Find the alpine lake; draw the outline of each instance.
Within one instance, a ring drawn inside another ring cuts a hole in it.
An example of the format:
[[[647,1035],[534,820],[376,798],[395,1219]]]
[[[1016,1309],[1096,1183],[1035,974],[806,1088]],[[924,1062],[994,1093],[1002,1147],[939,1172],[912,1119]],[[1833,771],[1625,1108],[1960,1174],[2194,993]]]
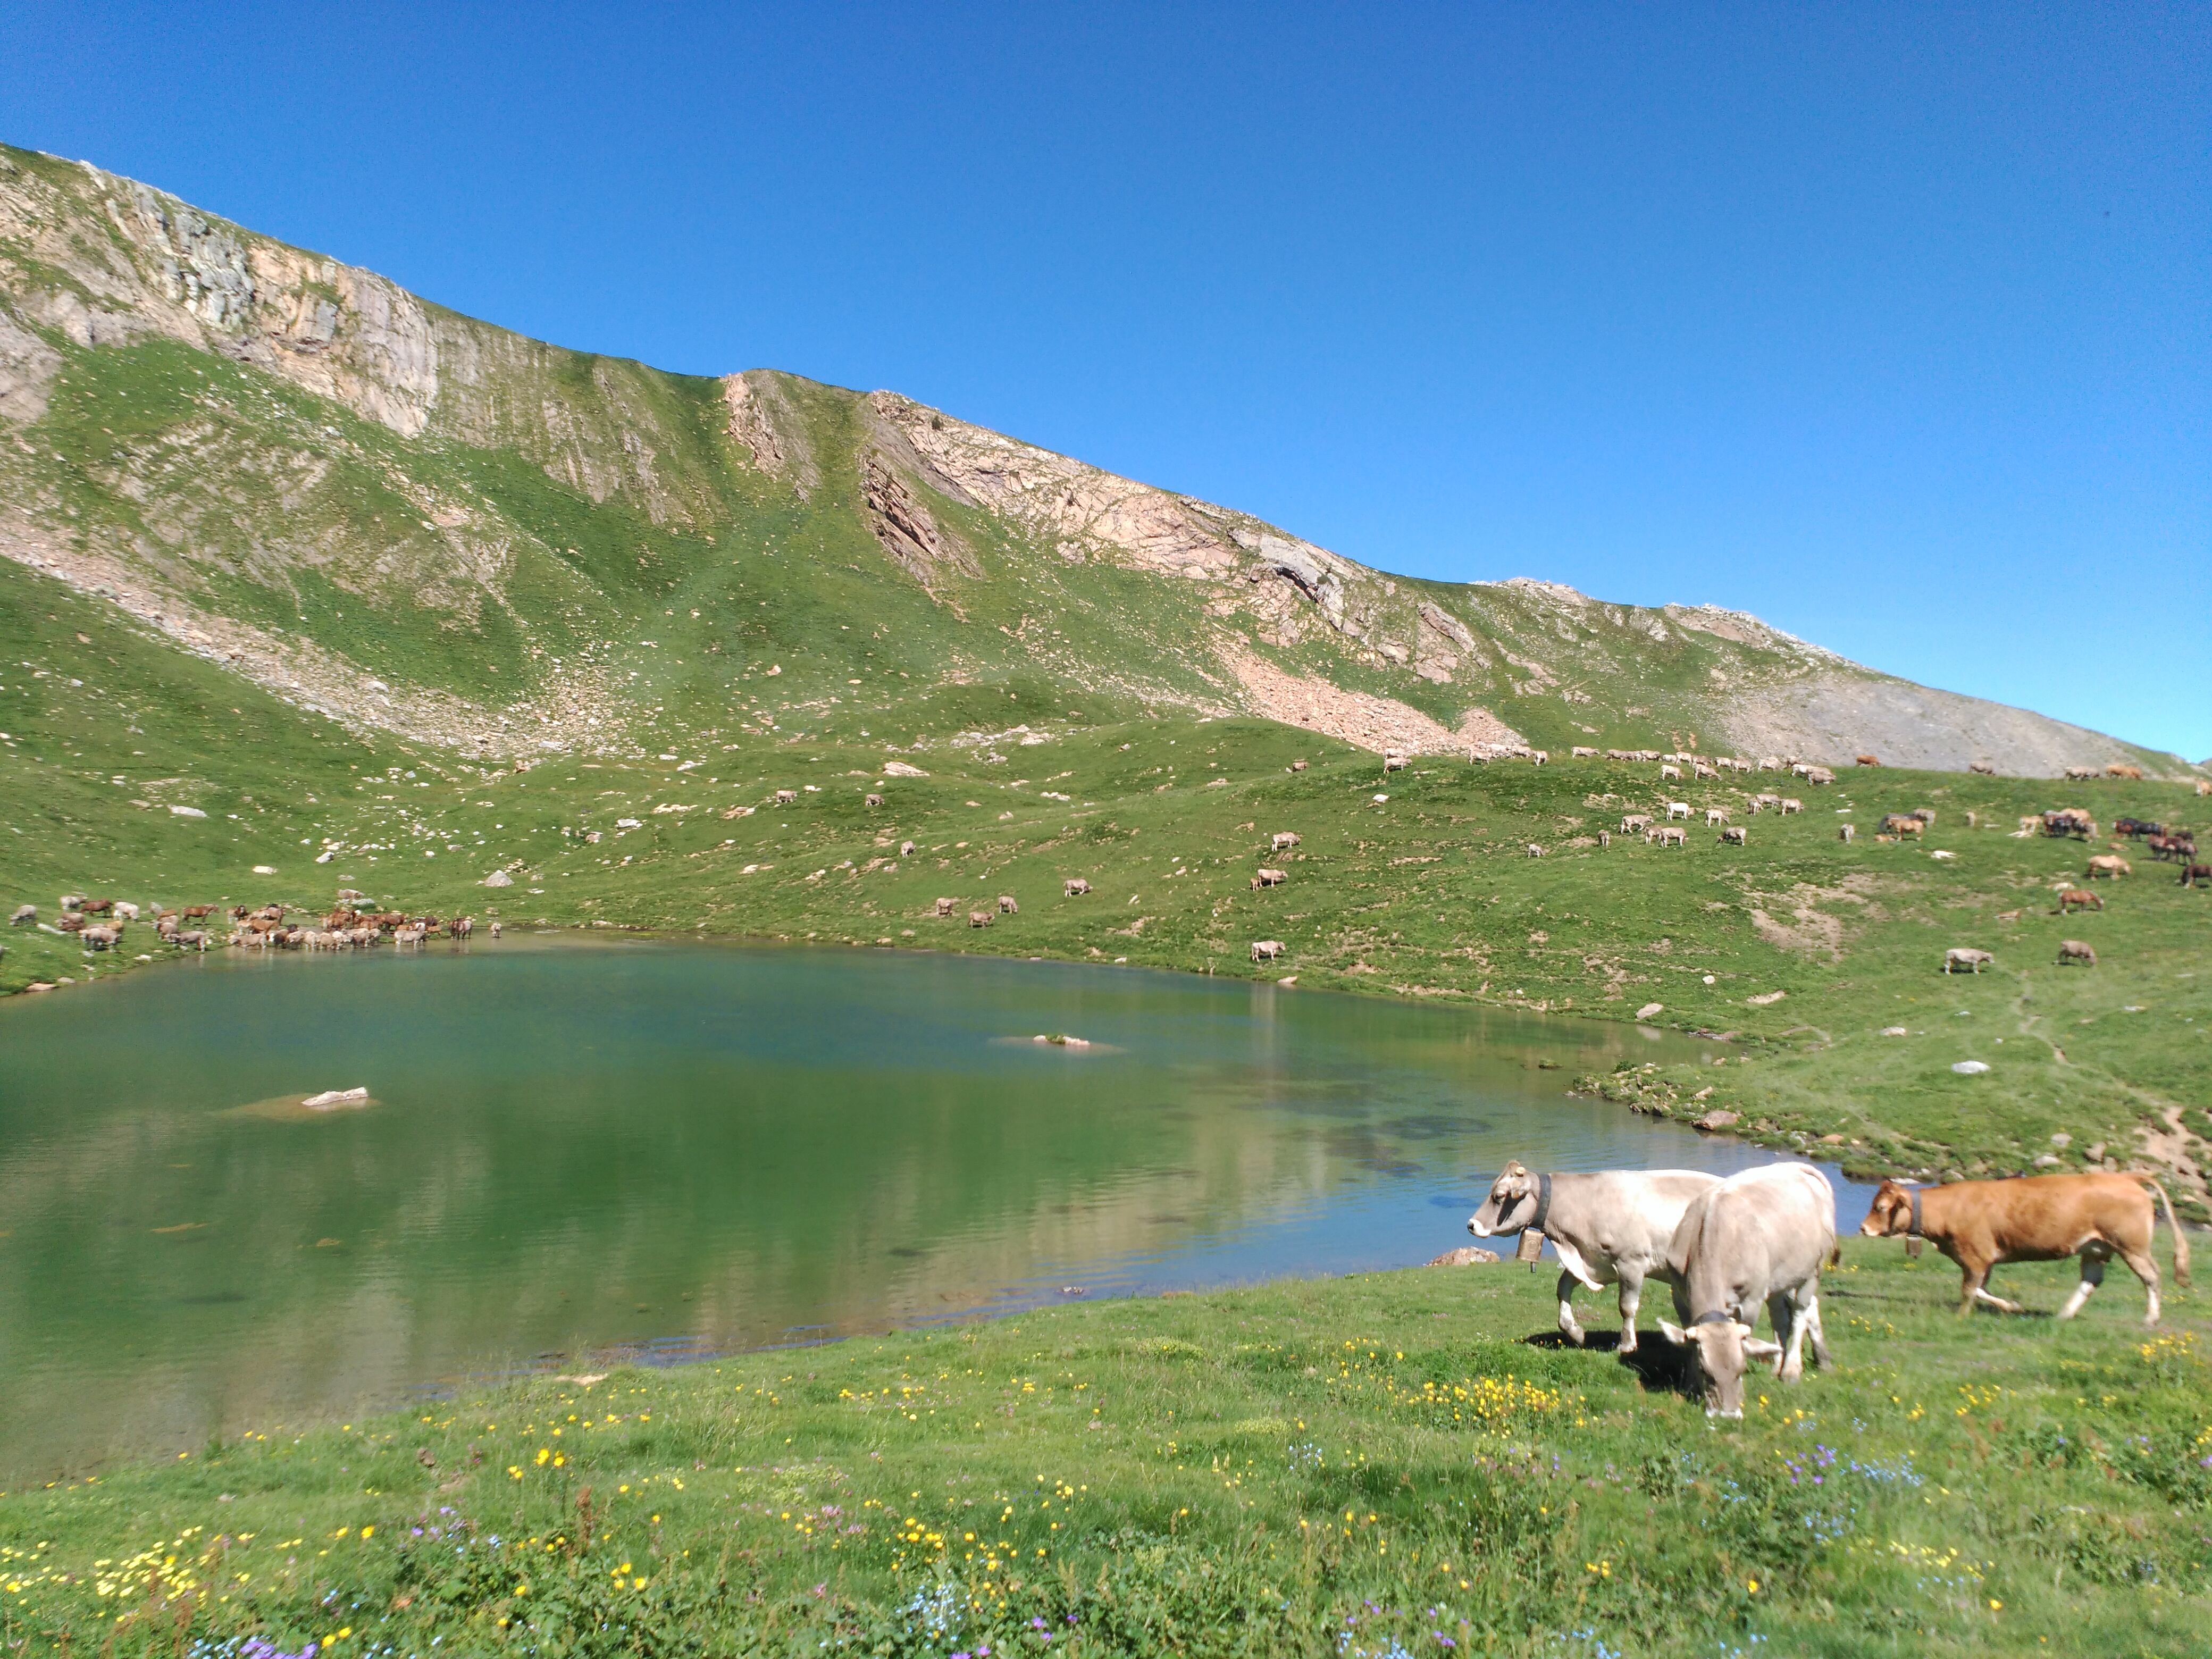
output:
[[[509,934],[504,940],[319,957],[214,955],[0,1008],[0,1478],[11,1484],[435,1395],[468,1379],[537,1369],[571,1374],[979,1317],[1045,1303],[1412,1265],[1469,1242],[1464,1222],[1506,1158],[1541,1169],[1740,1168],[1772,1155],[1567,1095],[1576,1074],[1711,1048],[1656,1030],[1113,968],[942,956]],[[368,1101],[310,1109],[307,1096],[366,1088]]]

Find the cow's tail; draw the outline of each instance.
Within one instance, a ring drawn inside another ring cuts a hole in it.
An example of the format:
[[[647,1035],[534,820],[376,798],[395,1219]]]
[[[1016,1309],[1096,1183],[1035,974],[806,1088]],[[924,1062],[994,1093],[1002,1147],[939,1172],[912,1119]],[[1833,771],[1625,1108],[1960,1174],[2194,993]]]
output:
[[[2177,1218],[2166,1191],[2157,1180],[2145,1176],[2144,1181],[2163,1206],[2167,1224],[2173,1235],[2174,1259],[2174,1280],[2179,1286],[2186,1287],[2190,1285],[2190,1257],[2185,1232]]]

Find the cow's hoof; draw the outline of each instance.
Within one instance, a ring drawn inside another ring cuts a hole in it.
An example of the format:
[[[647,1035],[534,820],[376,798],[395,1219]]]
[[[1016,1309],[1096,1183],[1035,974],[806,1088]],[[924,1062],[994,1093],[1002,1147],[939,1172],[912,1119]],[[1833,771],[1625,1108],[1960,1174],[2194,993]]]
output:
[[[1638,1343],[1632,1334],[1624,1334],[1617,1349],[1618,1353],[1624,1356],[1634,1354],[1638,1350]]]
[[[1587,1340],[1586,1333],[1578,1327],[1567,1327],[1562,1328],[1562,1334],[1571,1343],[1578,1347],[1585,1346]]]

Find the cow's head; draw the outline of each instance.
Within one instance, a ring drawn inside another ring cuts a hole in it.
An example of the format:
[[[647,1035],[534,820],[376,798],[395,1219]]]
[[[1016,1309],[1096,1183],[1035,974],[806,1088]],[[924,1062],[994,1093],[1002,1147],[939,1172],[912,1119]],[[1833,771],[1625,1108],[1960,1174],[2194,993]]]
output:
[[[1534,1221],[1540,1187],[1538,1177],[1517,1161],[1509,1162],[1496,1178],[1487,1196],[1468,1221],[1468,1231],[1479,1238],[1519,1231]]]
[[[1691,1350],[1694,1362],[1695,1388],[1711,1416],[1741,1419],[1744,1412],[1745,1377],[1753,1361],[1779,1362],[1784,1352],[1779,1344],[1753,1337],[1751,1327],[1735,1320],[1724,1318],[1695,1324],[1686,1329],[1662,1319],[1659,1328],[1671,1343]]]
[[[1908,1234],[1911,1226],[1911,1200],[1910,1191],[1893,1180],[1883,1180],[1859,1229],[1862,1236],[1870,1237],[1892,1237]]]

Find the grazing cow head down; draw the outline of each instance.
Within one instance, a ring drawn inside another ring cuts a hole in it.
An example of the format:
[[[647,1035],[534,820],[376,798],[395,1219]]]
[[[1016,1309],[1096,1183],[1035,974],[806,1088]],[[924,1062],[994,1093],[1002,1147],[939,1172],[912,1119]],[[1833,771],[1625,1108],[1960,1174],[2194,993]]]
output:
[[[1905,1235],[1910,1231],[1912,1204],[1910,1191],[1893,1180],[1885,1179],[1878,1189],[1869,1212],[1859,1230],[1862,1236],[1870,1237],[1892,1237]]]
[[[1502,1170],[1483,1202],[1468,1222],[1469,1232],[1479,1238],[1519,1231],[1535,1222],[1541,1182],[1539,1177],[1517,1161],[1510,1161]]]
[[[1695,1390],[1703,1399],[1709,1416],[1732,1418],[1743,1416],[1744,1381],[1751,1363],[1778,1361],[1784,1351],[1778,1343],[1753,1337],[1751,1328],[1730,1317],[1698,1322],[1686,1329],[1662,1320],[1659,1328],[1671,1343],[1691,1350],[1694,1362]]]

